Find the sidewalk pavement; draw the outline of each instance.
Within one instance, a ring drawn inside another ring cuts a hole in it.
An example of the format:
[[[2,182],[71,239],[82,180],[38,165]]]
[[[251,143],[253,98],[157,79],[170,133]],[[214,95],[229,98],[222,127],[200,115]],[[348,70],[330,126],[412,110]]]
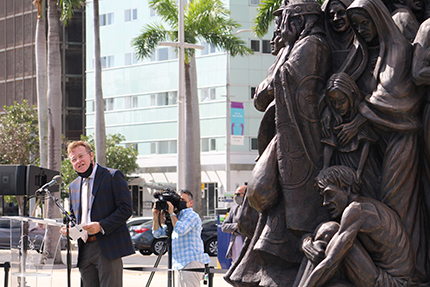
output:
[[[26,287],[29,286],[33,287],[37,286],[42,287],[67,287],[67,269],[65,265],[56,267],[53,271],[52,276],[27,278],[27,282]],[[135,287],[146,286],[151,273],[150,271],[135,271],[124,269],[123,274],[123,287]],[[150,287],[158,287],[167,286],[167,271],[159,271],[154,274]],[[229,287],[232,285],[229,284],[222,278],[224,274],[214,273],[213,287]],[[78,268],[72,268],[71,275],[71,287],[80,287],[80,276]],[[151,265],[147,264],[137,265],[133,259],[135,258],[130,258],[124,262],[124,267],[153,267],[151,261]],[[9,280],[8,285],[9,287],[18,286],[16,281],[17,277],[13,276],[9,273]],[[2,259],[2,263],[9,260],[7,258],[7,252],[2,250],[0,253],[0,259]],[[4,269],[0,268],[0,287],[4,285]],[[159,264],[159,268],[168,268],[163,262]],[[63,262],[66,262],[65,254],[63,254]],[[201,286],[206,287],[209,285],[204,285],[202,281]],[[76,257],[76,252],[74,252],[73,257]],[[216,267],[215,263],[211,265]],[[212,257],[211,261],[215,261]],[[72,263],[76,262],[72,259]],[[15,279],[15,283],[11,281]]]

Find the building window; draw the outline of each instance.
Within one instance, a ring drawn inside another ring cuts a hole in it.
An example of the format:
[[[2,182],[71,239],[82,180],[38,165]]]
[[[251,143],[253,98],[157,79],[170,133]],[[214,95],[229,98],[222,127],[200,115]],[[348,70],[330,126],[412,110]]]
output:
[[[173,105],[177,104],[177,91],[172,91],[174,92],[164,92],[150,95],[151,99],[150,100],[150,105],[153,106],[158,106]]]
[[[130,53],[125,53],[124,60],[124,64],[125,66],[130,65],[131,65],[132,60],[131,57],[132,59],[132,54]]]
[[[110,68],[114,67],[114,57],[112,54],[111,56],[107,56],[101,57],[101,63],[102,69],[105,68]]]
[[[257,138],[251,138],[251,145],[250,143],[251,150],[258,150],[258,145]]]
[[[210,100],[215,100],[216,98],[216,90],[217,89],[213,88],[208,89],[210,90]]]
[[[205,138],[202,138],[201,143],[201,151],[204,152],[208,152],[209,150],[209,139]]]
[[[211,138],[210,141],[210,151],[216,151],[216,140],[215,138]]]
[[[158,143],[158,154],[168,154],[169,152],[169,142],[167,141],[161,141],[159,142]]]
[[[177,103],[177,91],[172,91],[174,92],[169,92],[169,96],[168,103],[170,105],[176,105]]]
[[[175,140],[169,141],[170,143],[170,153],[177,153],[177,141]]]
[[[209,99],[209,89],[207,88],[204,88],[200,89],[200,101],[203,102],[208,101]]]
[[[124,109],[131,109],[132,107],[132,97],[130,96],[128,96],[124,98]]]
[[[100,26],[112,25],[114,22],[114,13],[112,12],[113,13],[101,14],[99,17]]]
[[[250,98],[253,99],[255,94],[256,87],[251,87],[250,90]]]
[[[139,100],[138,96],[133,96],[132,99],[132,107],[134,108],[138,108],[138,98]]]
[[[150,8],[150,17],[155,17],[156,15],[156,13],[154,9],[152,8]]]
[[[104,99],[104,111],[112,111],[114,108],[114,98],[107,98],[109,99]]]
[[[156,142],[152,142],[150,143],[151,145],[151,149],[150,153],[152,154],[156,154],[157,152],[156,146]]]
[[[253,5],[259,5],[260,4],[260,0],[250,0],[250,4]]]
[[[168,54],[169,54],[168,52],[168,48],[161,48],[159,49],[158,50],[158,61],[164,61],[169,59]]]
[[[203,138],[201,141],[201,148],[202,152],[215,151],[216,151],[216,139],[214,138]]]
[[[129,22],[135,20],[137,20],[137,9],[128,9],[124,11],[124,20],[125,22]]]
[[[258,40],[252,40],[250,41],[251,47],[251,49],[255,52],[260,52],[260,41]]]
[[[271,53],[271,49],[270,40],[263,40],[262,43],[262,51],[263,53],[267,53],[269,54]]]

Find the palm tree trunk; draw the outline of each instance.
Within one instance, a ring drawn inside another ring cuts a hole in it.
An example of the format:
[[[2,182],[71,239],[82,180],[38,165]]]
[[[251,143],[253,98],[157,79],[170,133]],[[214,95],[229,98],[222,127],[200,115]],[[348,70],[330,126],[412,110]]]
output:
[[[95,72],[95,145],[96,159],[97,163],[103,166],[106,166],[106,134],[104,112],[104,106],[102,88],[101,70],[100,41],[99,14],[99,0],[93,0],[93,18],[94,40],[94,50]]]
[[[42,7],[42,0],[37,0],[36,4],[38,8],[38,15],[36,24],[35,43],[35,56],[37,79],[36,83],[37,85],[38,118],[39,126],[40,155],[40,166],[46,168],[48,167],[48,111],[47,88],[47,73],[46,46],[45,23],[45,19],[43,13],[44,9]]]
[[[57,4],[57,0],[48,0],[48,87],[47,93],[49,114],[48,151],[49,155],[48,162],[48,168],[59,171],[61,170],[61,133],[62,121],[61,117],[62,107],[61,78],[61,66],[59,32],[59,14]],[[47,239],[44,252],[47,252],[47,255],[52,257],[55,252],[55,248],[60,235],[58,227],[49,227],[47,234]],[[52,200],[47,200],[47,218],[61,218],[61,213]],[[62,263],[60,252],[56,257],[54,262],[58,264]],[[59,190],[53,193],[54,197],[59,198],[60,194]]]
[[[200,149],[200,129],[199,104],[197,90],[197,77],[195,57],[191,55],[189,63],[185,63],[185,96],[186,94],[185,103],[185,128],[186,126],[185,151],[185,185],[192,193],[194,197],[194,203],[193,208],[202,218],[202,207],[201,184],[201,172]]]

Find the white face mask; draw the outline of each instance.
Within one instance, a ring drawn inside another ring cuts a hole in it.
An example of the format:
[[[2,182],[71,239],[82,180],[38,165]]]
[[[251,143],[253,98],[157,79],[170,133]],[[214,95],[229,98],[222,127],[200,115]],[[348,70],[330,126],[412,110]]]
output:
[[[243,203],[244,197],[245,196],[235,196],[235,202],[239,205],[241,205]]]

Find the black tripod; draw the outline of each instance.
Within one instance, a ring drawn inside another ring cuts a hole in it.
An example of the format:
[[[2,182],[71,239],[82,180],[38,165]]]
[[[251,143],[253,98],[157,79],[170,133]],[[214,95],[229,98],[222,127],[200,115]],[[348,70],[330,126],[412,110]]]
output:
[[[168,279],[167,286],[169,287],[173,287],[174,285],[174,278],[172,268],[172,241],[171,237],[173,229],[173,227],[169,213],[165,213],[165,222],[167,226],[166,231],[167,238],[164,242],[164,244],[160,252],[154,265],[154,268],[157,268],[161,260],[161,259],[167,248],[168,254],[168,276],[167,281]],[[149,287],[155,274],[155,271],[152,271],[145,287]]]

